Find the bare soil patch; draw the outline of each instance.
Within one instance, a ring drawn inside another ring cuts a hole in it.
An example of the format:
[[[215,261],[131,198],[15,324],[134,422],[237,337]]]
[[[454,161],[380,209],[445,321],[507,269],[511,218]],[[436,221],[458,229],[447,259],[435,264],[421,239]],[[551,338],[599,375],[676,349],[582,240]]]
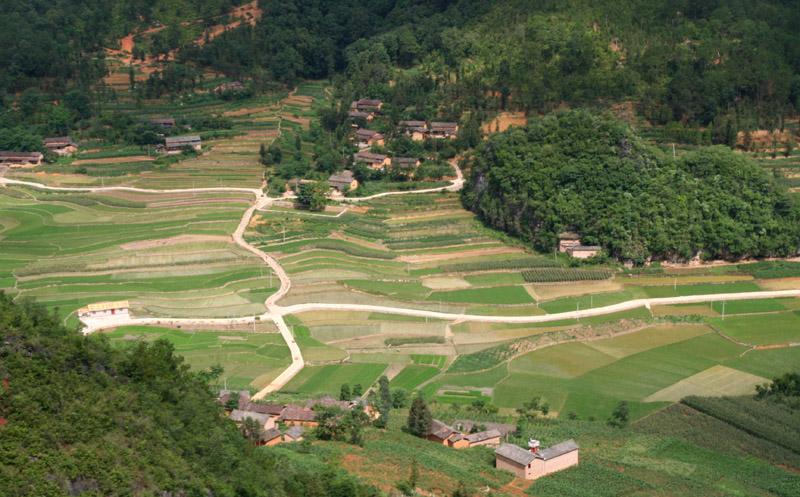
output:
[[[158,157],[152,156],[127,156],[123,157],[104,158],[94,159],[79,159],[72,162],[73,165],[90,164],[112,164],[136,162],[154,161]]]
[[[502,132],[512,125],[523,126],[527,123],[527,116],[521,112],[502,112],[494,120],[483,126],[482,132],[487,133]]]

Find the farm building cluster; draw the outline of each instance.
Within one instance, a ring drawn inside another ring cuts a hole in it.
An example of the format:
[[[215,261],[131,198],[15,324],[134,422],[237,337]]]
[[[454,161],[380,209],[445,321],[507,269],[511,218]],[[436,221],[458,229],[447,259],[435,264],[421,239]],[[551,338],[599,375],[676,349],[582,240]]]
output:
[[[273,445],[284,442],[294,442],[303,440],[303,434],[305,430],[314,428],[319,424],[315,419],[316,412],[312,408],[318,405],[337,408],[343,411],[357,409],[361,410],[374,420],[378,415],[377,411],[367,404],[366,400],[359,397],[349,401],[340,401],[328,396],[317,399],[308,400],[304,405],[294,404],[264,404],[251,401],[250,392],[246,391],[221,390],[217,401],[227,408],[230,401],[236,400],[236,405],[230,410],[229,418],[241,425],[245,420],[249,418],[257,422],[262,432],[256,441],[256,445]],[[281,432],[280,427],[286,428]]]
[[[442,422],[434,419],[432,423],[431,430],[429,434],[425,436],[427,440],[457,449],[479,446],[496,446],[500,444],[502,439],[508,434],[516,431],[515,425],[510,425],[495,423],[484,423],[485,430],[475,432],[471,432],[473,428],[478,425],[472,421],[457,421],[453,424],[460,429],[457,429]]]
[[[599,246],[588,246],[582,244],[580,235],[574,232],[562,232],[559,236],[558,248],[559,252],[565,252],[571,257],[584,259],[598,255],[603,248]]]

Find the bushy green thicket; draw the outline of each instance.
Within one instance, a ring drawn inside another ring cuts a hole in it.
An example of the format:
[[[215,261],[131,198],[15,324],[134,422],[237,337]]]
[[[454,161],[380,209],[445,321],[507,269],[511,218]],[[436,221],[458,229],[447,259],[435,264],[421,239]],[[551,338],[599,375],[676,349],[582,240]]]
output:
[[[614,258],[642,263],[650,256],[687,260],[701,252],[705,257],[734,259],[746,256],[783,256],[796,253],[800,244],[800,209],[794,200],[755,163],[725,147],[709,147],[688,153],[676,160],[647,145],[630,127],[615,119],[580,110],[556,112],[545,117],[532,119],[527,126],[496,134],[476,148],[472,161],[471,173],[462,195],[463,203],[489,225],[511,233],[546,251],[552,250],[561,232],[568,229],[578,231],[584,244],[600,245]]]
[[[778,260],[774,261],[760,261],[755,263],[738,265],[736,269],[752,275],[758,279],[785,278],[792,277],[796,277],[800,276],[800,262]]]
[[[363,485],[342,471],[325,465],[325,471],[310,471],[280,459],[273,453],[251,448],[233,422],[224,417],[207,384],[209,373],[191,373],[167,340],[137,343],[123,351],[111,347],[102,335],[85,336],[58,323],[58,318],[33,307],[16,305],[0,291],[0,374],[6,386],[0,387],[0,416],[5,422],[0,429],[0,487],[2,495],[98,495],[275,496],[338,495],[332,482],[347,480],[348,495],[363,496],[378,495],[374,488]]]

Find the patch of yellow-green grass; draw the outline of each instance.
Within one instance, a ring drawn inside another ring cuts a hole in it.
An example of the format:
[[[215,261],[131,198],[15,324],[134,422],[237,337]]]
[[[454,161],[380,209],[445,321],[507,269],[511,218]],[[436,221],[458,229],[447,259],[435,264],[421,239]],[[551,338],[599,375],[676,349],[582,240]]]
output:
[[[532,284],[524,285],[533,298],[539,301],[553,300],[559,298],[601,293],[606,293],[620,291],[623,285],[613,281],[600,281],[595,283],[583,282],[577,283],[555,284]]]
[[[635,333],[619,336],[612,339],[586,342],[587,346],[617,359],[662,346],[683,341],[713,332],[709,326],[691,325],[663,325],[650,327]]]
[[[778,298],[780,299],[775,299],[788,309],[795,310],[800,310],[800,298]]]
[[[453,277],[430,277],[419,280],[422,284],[422,285],[433,290],[448,290],[465,288],[469,288],[472,286],[468,282],[461,278]]]
[[[644,402],[659,402],[663,401],[676,402],[689,395],[702,396],[734,396],[752,394],[755,390],[755,386],[769,382],[767,378],[755,375],[720,365],[716,365],[701,372],[691,376],[660,390],[643,399]]]
[[[703,283],[724,283],[742,281],[750,281],[755,278],[751,275],[677,275],[679,276],[647,277],[617,277],[614,281],[621,284],[633,286],[650,285],[671,285],[676,284],[681,285]]]
[[[689,304],[685,305],[655,305],[651,306],[651,311],[654,316],[707,316],[712,317],[719,316],[719,313],[704,304]]]
[[[762,289],[770,291],[800,289],[800,278],[782,278],[784,279],[761,280],[757,283]]]

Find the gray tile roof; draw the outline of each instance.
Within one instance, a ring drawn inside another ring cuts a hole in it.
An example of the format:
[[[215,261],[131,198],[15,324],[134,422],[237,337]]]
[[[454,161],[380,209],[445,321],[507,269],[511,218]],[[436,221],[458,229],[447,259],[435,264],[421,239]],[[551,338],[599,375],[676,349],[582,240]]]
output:
[[[286,407],[280,417],[278,421],[313,421],[315,416],[315,412],[309,409],[306,409],[300,406],[292,405]]]
[[[352,182],[354,178],[352,171],[346,170],[340,173],[333,174],[329,177],[328,182],[333,183],[339,183],[348,184]]]
[[[276,415],[274,416],[280,415],[286,406],[284,405],[263,404],[255,403],[248,403],[246,410],[263,414]]]
[[[554,458],[579,449],[577,443],[572,439],[568,440],[541,450],[534,454],[533,455],[540,459],[547,460]]]
[[[456,430],[440,421],[434,419],[431,426],[431,434],[441,439],[447,439],[451,435],[458,432]]]
[[[201,143],[201,138],[197,135],[192,135],[188,136],[170,137],[165,138],[165,143],[168,145],[173,145],[183,143]]]
[[[483,441],[501,437],[501,432],[495,429],[485,431],[467,435],[466,438],[471,444],[481,442]]]
[[[453,427],[464,432],[470,432],[475,424],[485,426],[487,430],[497,430],[503,435],[516,432],[516,426],[512,424],[507,424],[487,422],[478,422],[470,420],[457,420],[453,423]]]
[[[296,440],[302,436],[305,430],[303,426],[297,425],[290,427],[284,434]]]
[[[257,421],[263,425],[267,423],[270,419],[270,415],[244,410],[234,409],[230,415],[230,419],[235,420],[233,421],[241,422],[248,418],[251,418]]]
[[[268,442],[277,438],[281,437],[281,431],[275,428],[271,428],[271,429],[265,431],[262,436],[262,441],[267,442]]]
[[[529,464],[536,458],[536,454],[512,444],[507,443],[503,443],[495,450],[495,454],[502,456],[523,466],[527,466]]]

